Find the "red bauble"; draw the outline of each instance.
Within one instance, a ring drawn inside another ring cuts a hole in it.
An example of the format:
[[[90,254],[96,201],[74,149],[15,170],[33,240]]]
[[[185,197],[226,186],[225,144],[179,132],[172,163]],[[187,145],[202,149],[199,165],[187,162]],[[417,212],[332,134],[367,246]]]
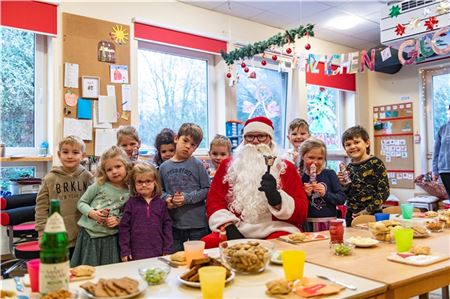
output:
[[[232,74],[231,73],[227,73],[226,76],[227,78],[231,78],[232,76]]]
[[[273,55],[272,58],[272,60],[276,61],[278,59],[277,55]]]
[[[247,67],[246,66],[246,65],[243,61],[241,64],[242,69],[243,68]]]
[[[306,51],[307,50],[310,50],[311,48],[311,46],[308,42],[305,46]]]
[[[245,73],[248,73],[249,72],[249,68],[247,67],[245,67],[244,70]]]
[[[261,63],[264,67],[267,63],[267,61],[266,60],[262,60]]]
[[[287,54],[291,54],[292,53],[292,49],[291,48],[287,48],[286,51]]]

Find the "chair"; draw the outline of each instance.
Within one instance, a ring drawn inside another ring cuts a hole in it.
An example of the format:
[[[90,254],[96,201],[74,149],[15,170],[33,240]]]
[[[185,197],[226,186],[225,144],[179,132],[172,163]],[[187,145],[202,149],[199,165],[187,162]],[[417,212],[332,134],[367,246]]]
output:
[[[26,261],[31,259],[38,258],[40,253],[39,244],[37,240],[38,235],[35,229],[34,218],[35,220],[35,207],[36,193],[28,194],[15,195],[0,199],[0,206],[2,210],[0,217],[0,221],[1,225],[6,227],[9,240],[9,247],[11,254],[16,258],[3,263],[2,264],[2,277],[7,278],[10,272],[20,266],[23,266]],[[20,239],[16,241],[15,239]]]
[[[352,220],[351,225],[353,227],[359,224],[362,224],[371,222],[375,222],[376,220],[374,215],[359,215]]]
[[[383,213],[392,214],[402,214],[401,207],[399,206],[389,206],[391,207],[387,207],[382,210]],[[420,212],[420,209],[414,207],[413,212]]]

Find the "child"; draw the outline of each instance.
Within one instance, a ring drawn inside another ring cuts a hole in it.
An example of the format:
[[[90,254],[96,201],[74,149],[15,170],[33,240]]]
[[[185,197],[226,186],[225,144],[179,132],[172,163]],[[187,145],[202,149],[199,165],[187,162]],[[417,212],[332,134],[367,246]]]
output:
[[[325,144],[317,138],[312,137],[304,141],[300,147],[300,156],[304,166],[302,180],[304,184],[304,188],[309,201],[308,218],[314,218],[306,224],[315,224],[314,226],[306,225],[304,230],[309,231],[327,230],[329,218],[336,218],[337,214],[336,206],[344,204],[346,199],[345,194],[340,185],[335,172],[329,169],[325,169],[327,152]],[[315,171],[311,171],[314,167]]]
[[[175,134],[172,130],[168,128],[164,128],[156,137],[154,147],[155,145],[156,152],[154,158],[154,163],[157,168],[165,161],[173,157],[175,153],[175,141],[174,143]]]
[[[117,236],[122,209],[128,199],[129,193],[128,187],[126,183],[127,175],[131,167],[130,161],[126,153],[119,146],[113,146],[102,154],[96,176],[96,183],[90,186],[80,200],[78,204],[78,208],[82,215],[78,223],[80,230],[76,243],[75,250],[71,262],[72,267],[84,264],[95,266],[116,263],[120,261]]]
[[[211,142],[210,147],[209,153],[208,153],[210,158],[213,165],[213,169],[209,168],[208,170],[210,177],[213,177],[221,162],[223,160],[227,158],[231,155],[231,143],[229,139],[225,136],[218,134],[217,134]]]
[[[49,209],[50,199],[60,199],[60,209],[68,235],[70,252],[72,255],[78,233],[78,228],[77,223],[81,216],[77,208],[78,201],[87,189],[89,185],[93,183],[93,178],[92,174],[79,164],[85,155],[85,143],[79,137],[71,135],[64,138],[59,144],[57,154],[63,166],[54,166],[48,174],[44,178],[36,199],[35,222],[35,228],[41,238],[49,213]]]
[[[347,167],[350,177],[351,182],[345,186],[345,177],[343,173],[339,171],[338,176],[340,183],[344,186],[344,190],[347,196],[347,206],[348,208],[346,216],[347,226],[350,226],[353,218],[360,215],[373,214],[381,212],[383,204],[389,196],[389,183],[386,169],[384,163],[377,157],[370,155],[370,143],[369,136],[366,130],[360,126],[355,126],[346,130],[342,136],[342,143],[347,154],[350,158],[351,162]]]
[[[172,247],[172,224],[165,201],[160,198],[161,194],[161,185],[158,172],[154,166],[146,163],[136,163],[133,168],[130,175],[132,192],[133,196],[128,201],[125,206],[123,214],[119,227],[119,243],[121,254],[121,258],[123,262],[160,256],[171,253]]]
[[[164,191],[163,199],[166,200],[173,223],[173,250],[174,252],[183,250],[183,242],[190,240],[199,240],[208,233],[208,225],[205,212],[205,202],[210,185],[209,176],[201,161],[192,155],[202,140],[203,136],[202,130],[198,125],[191,123],[184,123],[180,128],[175,138],[176,148],[175,155],[170,159],[162,163],[159,170]]]
[[[121,126],[117,132],[117,146],[120,146],[126,153],[131,161],[137,161],[139,157],[139,150],[141,142],[137,130],[132,126]]]
[[[287,138],[289,142],[293,147],[292,149],[288,150],[287,155],[287,159],[295,164],[298,169],[300,166],[300,162],[301,158],[299,154],[299,148],[302,143],[311,136],[308,123],[304,119],[296,118],[290,122],[288,132]]]

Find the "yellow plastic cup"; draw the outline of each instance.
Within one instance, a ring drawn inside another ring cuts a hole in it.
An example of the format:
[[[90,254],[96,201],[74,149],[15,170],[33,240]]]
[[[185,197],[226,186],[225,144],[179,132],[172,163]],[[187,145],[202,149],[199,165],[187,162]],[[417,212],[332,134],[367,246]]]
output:
[[[187,264],[189,266],[192,260],[195,259],[203,258],[204,256],[203,254],[205,246],[205,242],[201,241],[187,241],[183,243]]]
[[[286,280],[291,281],[302,278],[303,277],[305,258],[306,256],[305,251],[299,250],[286,250],[281,252],[281,257]]]
[[[410,250],[412,246],[413,240],[413,229],[409,228],[400,228],[402,229],[397,229],[394,231],[394,235],[396,243],[396,246],[397,252],[406,252]]]
[[[219,299],[223,298],[223,293],[225,284],[226,272],[226,268],[219,266],[205,266],[198,270],[201,289],[203,299]]]

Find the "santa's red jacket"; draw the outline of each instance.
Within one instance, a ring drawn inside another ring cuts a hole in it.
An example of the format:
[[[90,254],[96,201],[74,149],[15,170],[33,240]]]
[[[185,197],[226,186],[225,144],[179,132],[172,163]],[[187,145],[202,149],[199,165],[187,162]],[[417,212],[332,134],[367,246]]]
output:
[[[299,228],[307,217],[308,209],[308,201],[299,175],[293,164],[288,161],[284,161],[286,168],[284,172],[280,176],[280,187],[279,191],[282,199],[281,209],[277,210],[267,203],[268,207],[268,211],[266,215],[261,215],[256,223],[251,223],[247,222],[238,215],[230,211],[228,207],[229,203],[229,184],[224,182],[224,178],[228,171],[232,157],[222,162],[215,175],[209,191],[206,203],[206,209],[210,227],[212,231],[218,231],[220,226],[229,222],[233,222],[238,228],[241,233],[247,238],[264,238],[272,233],[281,231],[291,233],[299,232]]]

